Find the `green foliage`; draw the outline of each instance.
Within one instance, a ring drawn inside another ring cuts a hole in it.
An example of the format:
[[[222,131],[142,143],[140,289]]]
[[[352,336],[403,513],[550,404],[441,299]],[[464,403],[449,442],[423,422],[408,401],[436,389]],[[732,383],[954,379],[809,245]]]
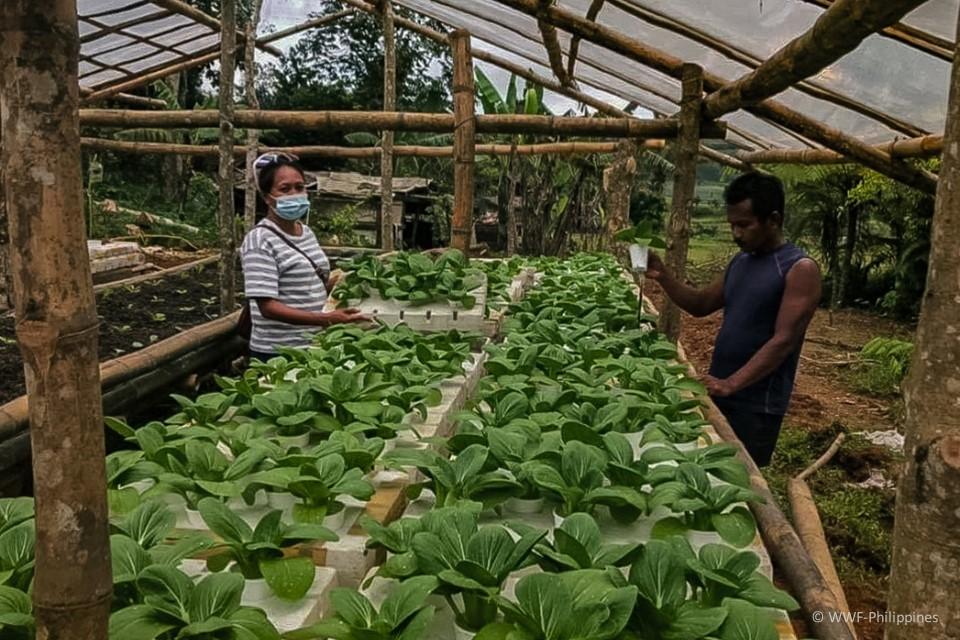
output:
[[[363,201],[346,205],[328,216],[314,215],[310,221],[310,226],[316,233],[321,242],[328,243],[336,239],[336,244],[345,245],[357,245],[359,236],[355,230],[359,210],[364,205]]]
[[[913,352],[913,343],[893,338],[876,337],[869,341],[861,350],[859,357],[861,362],[853,374],[853,382],[860,390],[877,395],[895,395],[899,393],[901,384],[907,374]]]

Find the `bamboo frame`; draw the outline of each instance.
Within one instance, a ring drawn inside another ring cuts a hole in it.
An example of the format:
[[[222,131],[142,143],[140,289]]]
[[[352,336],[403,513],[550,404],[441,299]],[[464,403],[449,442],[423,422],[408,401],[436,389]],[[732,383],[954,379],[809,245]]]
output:
[[[472,49],[474,59],[483,61],[498,67],[545,88],[587,105],[606,115],[614,117],[635,117],[629,113],[593,96],[571,87],[567,87],[548,77],[541,75],[501,57],[482,50]],[[439,43],[449,44],[447,35],[408,19],[396,16],[394,24]],[[702,146],[703,155],[728,166],[739,169],[743,165],[738,161]],[[347,4],[367,13],[375,14],[375,7],[361,0],[342,0]],[[729,130],[750,139],[751,135],[740,131],[735,127],[728,125]],[[758,146],[768,146],[752,140]],[[596,84],[586,83],[600,89]]]
[[[514,151],[519,155],[581,155],[614,153],[617,149],[617,142],[571,142],[542,143],[521,145],[499,144],[476,144],[476,155],[499,156],[509,155]],[[219,155],[218,147],[210,145],[199,145],[126,141],[94,138],[81,138],[82,148],[93,151],[126,153],[137,154],[180,155],[213,157]],[[317,157],[367,159],[379,158],[382,154],[382,147],[300,146],[290,147],[263,147],[263,151],[281,151],[302,157]],[[429,146],[403,145],[394,147],[394,157],[422,157],[445,158],[453,157],[453,146]],[[662,140],[643,140],[641,146],[648,150],[662,150],[666,143]],[[742,161],[709,149],[740,169],[745,166]],[[233,155],[240,156],[246,153],[247,147],[235,146]]]
[[[754,69],[762,64],[763,60],[737,46],[670,17],[659,11],[622,0],[611,0],[612,4],[623,11],[656,26],[678,34],[695,42],[702,44],[732,60]],[[838,92],[815,80],[809,78],[792,84],[793,88],[810,96],[830,102],[875,120],[895,131],[911,136],[920,136],[928,133],[921,128]]]
[[[112,97],[118,93],[139,87],[167,77],[167,76],[194,68],[213,61],[219,57],[219,45],[211,50],[188,60],[182,61],[135,76],[92,92],[81,101],[85,106]],[[310,21],[310,28],[317,28],[332,23],[354,12],[348,10],[343,10]],[[278,37],[281,32],[262,37],[256,42],[266,44],[290,35],[290,32]]]
[[[475,171],[475,149],[477,125],[474,111],[476,100],[473,64],[471,49],[470,34],[464,30],[456,30],[450,36],[453,60],[454,154],[454,199],[451,226],[451,247],[461,250],[465,253],[469,250],[473,223],[474,187]]]
[[[936,176],[930,173],[893,160],[889,155],[865,144],[860,140],[812,119],[780,103],[767,99],[762,102],[743,106],[747,111],[766,119],[783,125],[810,139],[838,152],[851,156],[866,166],[910,186],[927,193],[934,193],[936,189]],[[537,0],[494,0],[498,3],[531,16],[547,19],[556,26],[634,60],[676,78],[683,63],[680,59],[644,44],[606,27],[588,21],[555,5],[538,12]],[[730,83],[719,76],[709,73],[704,75],[705,86],[711,90],[716,90]]]
[[[738,152],[735,157],[750,164],[838,164],[855,162],[853,158],[825,149],[808,149],[804,150],[782,149],[771,149],[757,152]],[[931,157],[938,156],[944,151],[943,135],[930,135],[917,138],[897,140],[881,145],[874,147],[896,159]]]
[[[673,187],[667,237],[667,248],[664,258],[665,265],[679,282],[686,281],[686,269],[691,228],[691,214],[694,202],[697,177],[697,153],[699,145],[700,125],[703,109],[703,69],[697,65],[685,64],[682,70],[681,129],[675,148]],[[682,325],[680,307],[668,298],[660,315],[658,329],[672,342],[678,341]]]
[[[379,229],[380,247],[385,251],[391,251],[402,248],[402,232],[398,233],[402,220],[394,220],[393,201],[394,148],[395,134],[392,130],[384,130],[381,135],[381,193]],[[384,64],[383,111],[396,111],[396,66],[397,62],[396,49],[396,38],[392,0],[381,0],[381,18],[384,40]]]
[[[953,60],[955,43],[904,23],[898,23],[884,28],[879,34],[902,43],[923,52],[949,62]],[[833,3],[833,0],[802,0],[806,2],[828,10]]]
[[[762,101],[785,90],[796,83],[817,73],[858,46],[864,38],[894,23],[926,0],[837,0],[817,20],[811,28],[777,51],[753,71],[718,89],[704,100],[704,114],[710,118],[716,118],[740,108],[744,105]]]
[[[567,75],[571,78],[575,78],[575,70],[581,39],[575,35],[571,40],[568,51]],[[590,21],[595,21],[606,0],[592,0],[591,4],[588,9],[585,15],[586,19]]]
[[[561,85],[576,88],[576,84],[566,70],[563,63],[563,55],[558,35],[557,30],[553,25],[546,21],[538,20],[537,24],[541,34],[543,45],[547,54],[550,66],[555,76]],[[549,6],[553,0],[539,0],[541,7]]]
[[[236,43],[236,0],[221,0],[221,36],[219,102],[219,163],[218,171],[219,193],[219,214],[218,218],[220,258],[219,266],[220,314],[226,315],[235,309],[236,235],[234,193],[234,112],[234,82]]]
[[[440,132],[447,133],[454,130],[455,116],[448,113],[333,111],[271,111],[237,110],[234,115],[234,126],[266,129],[364,131],[390,129],[397,131]],[[616,138],[671,138],[676,136],[679,127],[678,120],[671,118],[647,120],[629,117],[619,118],[593,118],[529,115],[479,115],[475,117],[477,133],[515,133]],[[155,112],[101,109],[80,109],[81,125],[90,126],[128,128],[136,127],[159,128],[207,127],[214,126],[219,122],[216,111],[204,110]],[[704,137],[722,138],[726,128],[723,123],[712,122],[704,126]]]
[[[244,215],[243,220],[245,232],[251,230],[256,222],[257,189],[256,178],[256,173],[253,166],[258,153],[259,139],[259,129],[252,128],[247,131],[247,137],[245,153],[245,168]],[[260,107],[255,85],[256,71],[256,48],[247,46],[244,49],[244,80],[245,102],[247,107],[253,109],[259,109]],[[252,13],[244,29],[246,41],[254,40],[261,15],[263,0],[253,0]]]
[[[150,0],[151,3],[172,12],[180,14],[208,27],[222,34],[222,15],[220,20],[180,0]],[[284,53],[279,49],[266,43],[254,40],[255,47],[280,58]],[[234,18],[234,24],[235,44],[238,39],[243,46],[247,45],[246,35],[243,31],[236,28],[236,22]]]

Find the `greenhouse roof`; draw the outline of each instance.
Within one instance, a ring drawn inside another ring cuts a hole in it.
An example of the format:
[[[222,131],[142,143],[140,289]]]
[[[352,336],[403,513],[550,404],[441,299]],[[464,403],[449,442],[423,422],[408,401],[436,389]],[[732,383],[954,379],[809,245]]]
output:
[[[873,145],[943,131],[959,0],[929,0],[904,18],[894,37],[888,33],[871,35],[852,51],[807,80],[776,95],[774,100],[804,115]],[[683,60],[701,65],[707,72],[731,81],[749,72],[791,40],[807,31],[833,0],[725,0],[721,3],[699,0],[556,0],[553,6],[584,17],[593,5],[602,5],[594,20],[601,26]],[[217,49],[218,33],[211,26],[170,10],[172,0],[78,0],[81,40],[81,85],[86,88],[101,88]],[[396,4],[455,28],[466,28],[473,36],[473,48],[494,53],[546,77],[555,78],[537,18],[509,7],[507,0],[393,0]],[[630,102],[662,115],[678,111],[680,81],[586,39],[578,43],[579,51],[571,78],[581,91],[621,104]],[[770,123],[741,109],[721,118],[731,125],[728,139],[747,149],[818,147],[780,124]],[[294,6],[308,20],[309,1],[264,0],[265,11],[290,13]],[[568,65],[573,36],[557,29],[564,67]]]

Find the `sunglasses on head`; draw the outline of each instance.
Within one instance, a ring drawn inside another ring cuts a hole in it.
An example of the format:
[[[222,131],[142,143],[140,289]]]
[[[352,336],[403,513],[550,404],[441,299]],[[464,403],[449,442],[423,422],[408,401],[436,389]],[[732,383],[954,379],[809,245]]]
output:
[[[259,170],[283,161],[295,162],[300,159],[295,155],[283,152],[271,152],[260,155],[254,162],[254,168]]]

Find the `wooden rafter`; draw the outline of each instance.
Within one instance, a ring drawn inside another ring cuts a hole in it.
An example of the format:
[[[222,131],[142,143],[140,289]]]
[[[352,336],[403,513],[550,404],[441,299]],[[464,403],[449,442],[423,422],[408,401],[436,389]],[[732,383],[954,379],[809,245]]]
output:
[[[768,99],[755,104],[743,105],[746,110],[765,119],[781,124],[830,149],[850,156],[865,165],[881,173],[927,193],[933,193],[936,189],[936,175],[893,160],[888,154],[878,151],[854,137],[828,126],[773,100]],[[544,18],[572,34],[577,34],[610,50],[640,62],[672,77],[678,78],[683,61],[671,55],[626,36],[617,31],[585,20],[576,14],[555,6],[543,10],[539,8],[536,0],[494,0],[499,3],[531,16]],[[713,92],[730,83],[726,79],[712,73],[704,73],[705,86]]]
[[[946,61],[953,61],[955,44],[949,40],[900,22],[882,29],[879,33],[884,36],[905,44],[913,48]],[[834,0],[802,0],[806,2],[828,10],[833,5]]]
[[[167,10],[186,16],[199,23],[207,26],[219,33],[221,29],[220,21],[214,17],[180,0],[151,0],[152,3]],[[257,40],[256,45],[259,49],[278,57],[283,55],[282,51],[261,40]],[[245,35],[242,30],[237,30],[237,34],[238,43],[246,45]]]
[[[553,25],[546,21],[538,19],[537,23],[541,34],[543,45],[546,51],[551,68],[554,74],[561,85],[576,88],[572,76],[568,75],[567,71],[563,63],[563,55],[557,30]],[[546,7],[551,5],[553,0],[539,0],[541,7]]]
[[[580,38],[574,35],[569,46],[568,54],[567,75],[571,78],[575,78],[575,68],[579,52]],[[593,0],[585,15],[587,20],[594,21],[597,17],[604,4],[605,0]]]
[[[736,157],[745,162],[752,164],[775,164],[782,163],[793,164],[838,164],[854,162],[851,158],[827,149],[807,149],[803,150],[783,149],[770,149],[765,151],[747,152],[737,152]],[[939,156],[943,151],[943,135],[931,135],[918,138],[899,140],[874,147],[878,150],[887,153],[892,157],[901,159]]]

